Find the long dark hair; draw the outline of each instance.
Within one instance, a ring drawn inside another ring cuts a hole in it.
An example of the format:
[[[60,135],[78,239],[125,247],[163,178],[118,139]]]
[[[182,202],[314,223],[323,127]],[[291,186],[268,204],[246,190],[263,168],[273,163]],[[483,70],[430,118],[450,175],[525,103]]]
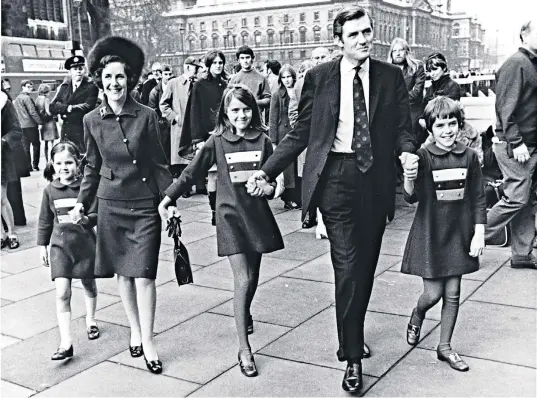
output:
[[[50,155],[50,159],[46,166],[44,170],[43,175],[45,179],[51,182],[54,180],[55,170],[53,164],[55,155],[64,151],[68,152],[72,155],[76,162],[79,169],[79,173],[83,172],[84,162],[82,158],[79,150],[73,142],[69,141],[63,141],[56,144],[52,147]]]
[[[234,131],[234,127],[229,120],[226,111],[232,99],[235,98],[243,103],[247,106],[252,109],[252,119],[249,125],[249,129],[263,132],[267,132],[267,128],[264,124],[261,118],[259,108],[255,98],[251,91],[245,86],[241,84],[233,84],[228,86],[224,92],[218,111],[216,119],[216,124],[214,132],[215,134],[220,135],[229,130]]]
[[[227,74],[225,71],[226,59],[223,53],[219,50],[211,50],[205,55],[205,59],[204,62],[207,69],[206,74],[207,72],[206,78],[209,80],[215,79],[214,78],[210,72],[210,68],[214,60],[218,57],[223,61],[223,67],[222,73],[220,76],[221,79],[227,82],[228,78]]]

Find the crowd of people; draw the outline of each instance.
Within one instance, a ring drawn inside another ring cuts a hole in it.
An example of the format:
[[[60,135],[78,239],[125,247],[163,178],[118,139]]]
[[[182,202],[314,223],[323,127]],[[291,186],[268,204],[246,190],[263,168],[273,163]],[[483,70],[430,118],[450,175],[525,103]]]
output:
[[[262,254],[283,249],[284,242],[267,200],[280,196],[285,209],[302,211],[303,228],[317,227],[316,238],[329,240],[335,279],[338,360],[348,362],[341,387],[351,393],[362,389],[362,359],[372,355],[364,339],[364,323],[386,223],[394,218],[396,184],[400,184],[407,202],[419,202],[404,253],[402,272],[422,277],[424,289],[410,317],[407,329],[407,343],[417,345],[425,313],[443,297],[440,338],[436,356],[457,371],[468,371],[468,365],[450,345],[459,307],[461,275],[477,271],[486,240],[510,222],[512,230],[512,268],[537,268],[537,261],[532,253],[535,236],[537,141],[537,27],[532,20],[520,29],[521,48],[498,70],[495,142],[483,152],[481,134],[465,121],[459,86],[450,77],[447,60],[441,53],[433,53],[423,62],[415,59],[406,40],[394,38],[387,62],[370,58],[374,29],[373,19],[363,8],[355,7],[339,11],[334,21],[335,51],[320,46],[298,69],[271,59],[264,62],[260,73],[254,66],[255,53],[248,45],[236,50],[233,73],[223,52],[211,49],[201,60],[187,56],[181,76],[173,76],[172,66],[155,62],[151,67],[152,78],[142,78],[145,56],[137,44],[125,38],[109,37],[99,40],[86,58],[74,55],[64,63],[69,75],[51,101],[47,97],[51,87],[40,85],[36,102],[31,97],[32,81],[23,81],[21,94],[11,103],[8,93],[2,89],[2,247],[18,248],[8,190],[24,173],[17,169],[16,150],[24,147],[25,170],[39,170],[40,137],[44,142],[48,187],[44,190],[37,236],[43,264],[51,267],[51,277],[56,285],[60,344],[52,359],[60,360],[74,356],[71,334],[71,279],[81,279],[85,291],[87,336],[91,341],[101,336],[95,317],[98,286],[95,279],[117,276],[118,288],[130,327],[129,351],[132,357],[144,357],[148,370],[161,374],[163,367],[153,337],[156,302],[156,280],[162,223],[177,215],[177,201],[195,194],[207,195],[217,236],[218,255],[228,257],[234,275],[234,312],[239,343],[238,360],[240,371],[249,378],[258,375],[248,336],[255,331],[250,307],[257,288]],[[494,160],[503,174],[503,196],[487,214],[483,171]],[[432,84],[424,89],[427,74]]]

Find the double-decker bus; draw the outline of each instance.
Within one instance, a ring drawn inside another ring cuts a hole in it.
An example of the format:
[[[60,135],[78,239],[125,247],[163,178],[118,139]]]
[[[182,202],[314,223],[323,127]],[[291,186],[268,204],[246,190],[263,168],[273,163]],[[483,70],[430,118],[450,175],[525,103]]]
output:
[[[16,96],[21,90],[21,82],[24,80],[31,80],[34,84],[34,90],[37,90],[41,83],[48,83],[53,91],[61,84],[67,74],[64,68],[64,63],[66,59],[72,55],[71,51],[72,45],[72,41],[62,41],[35,39],[1,36],[1,60],[2,64],[1,77],[9,79],[11,84],[11,95]]]

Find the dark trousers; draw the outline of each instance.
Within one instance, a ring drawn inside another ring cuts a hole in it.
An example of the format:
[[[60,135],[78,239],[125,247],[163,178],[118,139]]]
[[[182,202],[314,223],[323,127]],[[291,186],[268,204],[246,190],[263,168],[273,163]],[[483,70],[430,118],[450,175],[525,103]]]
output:
[[[60,141],[64,142],[65,141],[69,141],[75,144],[79,150],[81,154],[84,154],[86,151],[84,140],[83,131],[77,128],[72,128],[72,124],[69,124],[65,122],[64,123],[61,130],[61,137]]]
[[[22,144],[27,157],[30,168],[37,168],[39,163],[40,153],[40,143],[38,127],[32,127],[30,128],[22,128],[22,134],[23,132],[22,140]],[[32,157],[30,150],[30,144],[32,147]]]
[[[336,315],[339,343],[338,357],[340,361],[361,359],[363,354],[364,332],[364,321],[373,285],[374,277],[386,221],[386,214],[379,204],[379,199],[374,193],[375,179],[371,169],[364,174],[358,168],[353,155],[339,156],[329,156],[321,178],[318,193],[318,203],[326,228],[331,250],[331,256],[335,278]]]

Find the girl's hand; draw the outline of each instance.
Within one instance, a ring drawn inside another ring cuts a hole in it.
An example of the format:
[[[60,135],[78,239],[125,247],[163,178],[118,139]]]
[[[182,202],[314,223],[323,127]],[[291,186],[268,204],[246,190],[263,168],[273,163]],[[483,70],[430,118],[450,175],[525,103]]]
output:
[[[42,266],[49,267],[50,265],[48,248],[47,246],[43,246],[42,245],[40,254],[41,262]]]
[[[263,195],[266,196],[267,196],[271,195],[274,191],[275,188],[264,179],[259,179],[261,180],[256,180],[256,184],[257,188],[261,190]]]
[[[79,224],[82,220],[84,213],[84,207],[82,203],[77,203],[73,208],[73,209],[68,212],[72,222],[75,224]]]
[[[470,256],[475,257],[482,255],[485,247],[484,228],[484,224],[479,224],[475,226],[475,230],[474,235],[471,242],[470,249]]]

